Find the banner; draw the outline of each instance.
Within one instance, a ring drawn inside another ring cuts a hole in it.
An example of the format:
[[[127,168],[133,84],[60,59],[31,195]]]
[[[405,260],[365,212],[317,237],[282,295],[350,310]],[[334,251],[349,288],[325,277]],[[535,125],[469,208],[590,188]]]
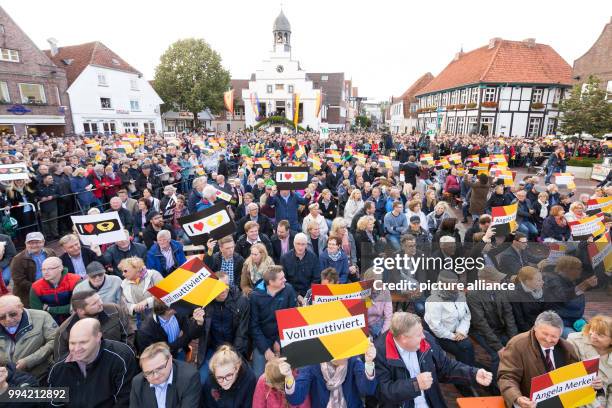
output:
[[[276,310],[276,316],[281,346],[281,355],[295,368],[340,359],[347,358],[365,353],[369,345],[366,307],[362,300],[343,300],[315,305],[288,309]]]
[[[264,169],[269,169],[271,166],[271,162],[267,159],[263,157],[258,157],[253,160],[253,162],[256,167],[258,166]]]
[[[435,168],[439,170],[442,169],[450,169],[451,167],[450,163],[446,159],[443,159],[435,161]]]
[[[489,176],[489,165],[485,163],[473,162],[471,167],[468,169],[468,173],[477,175],[484,174],[488,176]]]
[[[530,397],[531,401],[536,402],[538,407],[547,408],[573,408],[589,404],[595,400],[596,393],[591,384],[597,375],[599,363],[599,357],[592,359],[583,361],[568,365],[549,372],[531,379],[531,390]]]
[[[605,226],[603,223],[603,213],[602,213],[586,217],[579,220],[573,221],[568,223],[571,231],[572,237],[580,241],[587,240],[590,236],[597,237],[605,233]]]
[[[492,397],[477,397],[457,398],[457,404],[459,408],[506,408],[506,406],[503,397],[499,396],[494,396]]]
[[[593,215],[598,214],[601,212],[608,213],[612,213],[612,197],[605,197],[601,198],[589,199],[587,202],[587,206],[586,211],[588,215]]]
[[[152,294],[168,306],[180,300],[202,307],[206,306],[228,287],[224,282],[218,280],[214,274],[204,263],[200,258],[194,257],[175,270],[169,275],[147,290]]]
[[[297,129],[298,124],[299,120],[299,111],[300,97],[299,93],[295,93],[294,98],[294,116],[293,121],[295,129]]]
[[[345,284],[311,284],[312,304],[317,304],[326,303],[338,300],[359,299],[364,300],[367,308],[368,308],[372,305],[371,296],[374,280],[363,281]]]
[[[308,167],[298,167],[280,166],[275,169],[274,179],[278,190],[299,190],[304,189],[308,186],[309,178]]]
[[[104,213],[80,216],[71,216],[71,219],[83,244],[87,246],[96,245],[100,245],[108,243],[114,243],[122,240],[126,240],[126,235],[117,211]]]
[[[216,240],[225,236],[233,234],[236,229],[236,225],[228,213],[224,203],[218,203],[213,206],[198,212],[180,218],[178,221],[194,245],[205,245],[210,238]]]
[[[555,183],[559,186],[564,186],[571,190],[575,189],[576,187],[574,180],[574,177],[572,173],[554,173],[555,179]]]
[[[453,153],[445,157],[449,163],[457,165],[462,163],[461,154],[462,153]]]
[[[318,171],[321,170],[322,163],[320,159],[321,158],[319,158],[315,156],[311,156],[313,157],[308,157],[307,161],[311,164],[314,169]]]
[[[473,155],[468,155],[466,159],[466,163],[475,162],[480,162],[480,156],[477,154]]]
[[[232,200],[232,193],[224,189],[221,189],[217,187],[213,186],[216,190],[215,194],[217,199],[220,199],[228,203]]]
[[[328,149],[325,152],[327,158],[332,160],[333,162],[337,163],[341,163],[342,161],[342,156],[340,152],[336,150]]]
[[[258,118],[260,116],[259,109],[259,101],[256,93],[251,93],[250,96],[250,100],[251,104],[255,117],[256,118]]]
[[[610,233],[607,233],[599,239],[593,242],[588,244],[588,252],[591,263],[594,270],[598,270],[608,274],[612,273],[612,247],[611,242],[612,242]]]
[[[515,173],[511,171],[507,170],[497,170],[496,175],[495,175],[498,179],[502,179],[504,181],[504,185],[507,186],[512,186],[514,183],[514,179]]]
[[[318,118],[319,116],[322,104],[322,96],[321,91],[320,89],[316,89],[315,92],[315,111],[314,109],[315,114],[315,118]]]
[[[518,224],[516,223],[516,219],[518,207],[517,203],[505,206],[492,207],[491,210],[492,221],[491,225],[495,227],[496,236],[506,236],[514,231],[518,228]]]
[[[176,206],[177,197],[175,192],[171,197],[166,206],[163,210],[163,214],[162,214],[164,219],[167,220],[171,219],[174,215],[174,211]]]
[[[435,164],[435,162],[432,154],[430,153],[426,153],[428,154],[421,154],[419,159],[422,164],[433,165]]]
[[[493,163],[497,164],[499,166],[508,167],[508,164],[505,155],[501,154],[493,154],[489,155],[490,162]]]
[[[234,113],[234,89],[224,92],[223,96],[225,108],[229,112],[233,115]]]
[[[320,124],[319,135],[319,140],[325,140],[329,139],[329,127],[328,123],[322,123]]]
[[[29,172],[26,163],[17,163],[13,164],[0,165],[0,181],[23,180],[27,180],[29,177]]]

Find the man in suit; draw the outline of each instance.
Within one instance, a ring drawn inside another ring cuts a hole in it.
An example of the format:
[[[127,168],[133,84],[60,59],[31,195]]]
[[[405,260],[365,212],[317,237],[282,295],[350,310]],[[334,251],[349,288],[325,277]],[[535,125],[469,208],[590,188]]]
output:
[[[211,240],[207,243],[208,249],[208,253],[204,260],[205,264],[214,272],[222,271],[228,274],[229,280],[228,285],[240,287],[240,279],[244,262],[244,258],[235,252],[235,244],[232,236],[227,236],[218,240],[219,252],[213,253],[217,241]]]
[[[118,196],[121,200],[122,204],[122,207],[129,211],[130,214],[133,214],[138,208],[138,201],[134,199],[129,197],[128,192],[124,189],[120,189],[118,192]]]
[[[119,197],[112,197],[110,200],[110,208],[105,212],[117,212],[123,226],[127,230],[131,233],[133,229],[133,225],[134,219],[133,213],[128,211],[126,208],[123,208],[121,200]]]
[[[59,242],[65,252],[60,258],[62,260],[63,266],[67,269],[69,273],[73,273],[81,276],[81,278],[86,279],[87,273],[86,269],[89,264],[94,261],[98,261],[98,255],[92,250],[86,247],[82,247],[78,237],[74,234],[69,234],[61,238]]]
[[[512,338],[507,344],[506,348],[502,354],[498,372],[498,385],[507,406],[513,406],[523,408],[535,408],[536,403],[529,399],[532,378],[541,375],[579,360],[572,345],[560,337],[564,326],[562,319],[554,311],[546,311],[538,315],[533,328]]]
[[[281,220],[278,224],[276,230],[276,234],[272,236],[271,241],[272,248],[272,252],[271,256],[277,265],[280,261],[281,256],[290,251],[293,247],[293,243],[296,232],[290,230],[290,226],[288,220]]]
[[[528,238],[523,232],[516,232],[511,245],[498,255],[498,264],[502,272],[508,275],[516,275],[519,269],[525,266],[529,266],[528,260],[524,251],[526,250],[528,243]]]

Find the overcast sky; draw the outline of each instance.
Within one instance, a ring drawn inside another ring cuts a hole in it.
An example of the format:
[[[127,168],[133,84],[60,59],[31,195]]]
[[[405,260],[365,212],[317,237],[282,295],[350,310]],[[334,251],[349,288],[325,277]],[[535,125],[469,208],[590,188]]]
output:
[[[341,0],[283,0],[283,8],[291,24],[293,57],[309,72],[344,72],[359,88],[359,95],[378,100],[386,100],[392,95],[398,96],[421,75],[429,71],[436,75],[446,66],[461,47],[466,51],[486,45],[491,37],[518,40],[533,37],[537,42],[551,45],[570,65],[591,47],[612,15],[612,3],[599,0],[583,0],[579,2],[540,0],[485,1],[481,0],[432,0],[428,1],[392,0],[349,1]],[[102,42],[151,80],[162,53],[177,39],[192,37],[204,38],[221,56],[223,64],[231,72],[232,78],[243,79],[249,77],[272,47],[272,25],[280,9],[280,0],[187,1],[179,0],[161,2],[134,0],[73,1],[63,0],[45,1],[1,0],[0,4],[41,49],[48,48],[47,38],[54,36],[62,47],[97,40]]]

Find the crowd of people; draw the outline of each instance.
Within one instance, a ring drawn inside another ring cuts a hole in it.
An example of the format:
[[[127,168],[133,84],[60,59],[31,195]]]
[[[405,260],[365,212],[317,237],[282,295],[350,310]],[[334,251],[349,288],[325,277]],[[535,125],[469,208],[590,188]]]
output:
[[[451,403],[445,383],[453,384],[461,396],[500,395],[508,407],[536,407],[530,396],[531,378],[574,362],[599,357],[599,369],[592,385],[598,396],[589,408],[612,408],[612,312],[609,300],[595,313],[588,310],[590,293],[610,297],[612,271],[589,255],[592,246],[609,245],[612,202],[602,208],[605,233],[578,241],[569,225],[588,216],[589,200],[612,198],[612,175],[583,194],[553,182],[555,173],[564,173],[569,157],[602,157],[610,153],[606,144],[593,142],[565,143],[550,139],[496,139],[480,136],[396,136],[380,133],[334,133],[323,142],[315,134],[281,135],[261,132],[126,136],[107,135],[63,137],[3,135],[0,145],[0,164],[26,163],[30,178],[0,181],[0,208],[4,210],[0,225],[0,395],[9,387],[69,387],[71,400],[52,404],[74,407],[390,407],[439,408]],[[313,304],[311,284],[343,284],[377,279],[390,284],[405,281],[439,283],[442,290],[372,289],[372,306],[367,309],[370,346],[364,355],[295,368],[283,357],[275,311]],[[205,307],[168,306],[147,291],[187,261],[194,252],[227,288]],[[178,220],[220,203],[226,206],[235,224],[235,233],[195,247]],[[116,211],[124,228],[124,238],[114,243],[86,246],[73,226],[70,216]],[[501,154],[511,171],[541,165],[545,175],[518,176],[510,183],[487,172],[472,172],[468,164]],[[376,258],[397,256],[415,260],[427,257],[444,263],[468,257],[482,259],[481,264],[464,267],[415,267],[415,262],[376,272]],[[273,170],[282,165],[309,167],[308,186],[301,190],[277,189]],[[503,233],[493,224],[492,209],[517,203],[516,226]],[[513,283],[513,291],[458,290],[458,283]],[[440,166],[438,159],[458,152],[461,160]],[[226,192],[232,199],[219,198],[219,191]],[[420,157],[431,153],[433,163]]]

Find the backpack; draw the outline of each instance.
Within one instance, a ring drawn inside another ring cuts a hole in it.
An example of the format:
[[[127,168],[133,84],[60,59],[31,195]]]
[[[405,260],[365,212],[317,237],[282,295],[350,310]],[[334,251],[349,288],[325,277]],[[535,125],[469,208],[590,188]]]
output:
[[[16,235],[18,224],[17,220],[10,216],[10,212],[4,211],[3,215],[0,218],[0,229],[4,234],[14,238]]]

